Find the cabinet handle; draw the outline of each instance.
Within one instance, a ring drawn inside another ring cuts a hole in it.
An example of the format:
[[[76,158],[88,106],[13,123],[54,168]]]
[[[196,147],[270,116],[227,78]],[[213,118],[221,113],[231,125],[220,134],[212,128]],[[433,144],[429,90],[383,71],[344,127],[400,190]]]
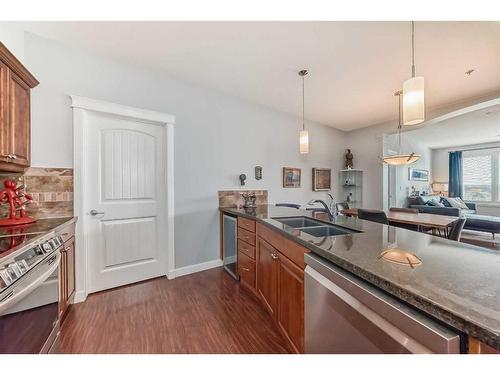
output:
[[[242,270],[243,270],[247,272],[251,271],[247,268],[243,267],[242,268],[241,266]]]
[[[9,158],[16,159],[17,159],[17,156],[13,154],[9,156],[11,157]]]
[[[279,256],[277,254],[271,253],[271,258],[274,260],[278,260],[279,258]]]

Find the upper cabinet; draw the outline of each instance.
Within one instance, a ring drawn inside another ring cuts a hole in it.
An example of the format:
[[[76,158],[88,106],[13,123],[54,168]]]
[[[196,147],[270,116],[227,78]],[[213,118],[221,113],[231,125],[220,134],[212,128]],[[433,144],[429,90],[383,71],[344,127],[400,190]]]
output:
[[[0,41],[0,172],[4,171],[15,172],[23,172],[30,164],[30,90],[40,84],[35,78],[4,45]]]

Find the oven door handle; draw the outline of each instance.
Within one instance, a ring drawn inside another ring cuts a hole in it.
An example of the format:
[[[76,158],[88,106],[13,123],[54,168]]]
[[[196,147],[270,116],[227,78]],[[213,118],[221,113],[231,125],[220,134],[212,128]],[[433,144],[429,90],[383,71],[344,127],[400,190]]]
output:
[[[50,257],[44,262],[50,266],[42,274],[35,278],[27,284],[24,283],[16,287],[10,295],[0,303],[0,315],[6,310],[14,305],[25,297],[49,278],[54,271],[58,268],[61,256],[60,252],[56,250],[55,258]],[[26,280],[27,283],[30,280]]]

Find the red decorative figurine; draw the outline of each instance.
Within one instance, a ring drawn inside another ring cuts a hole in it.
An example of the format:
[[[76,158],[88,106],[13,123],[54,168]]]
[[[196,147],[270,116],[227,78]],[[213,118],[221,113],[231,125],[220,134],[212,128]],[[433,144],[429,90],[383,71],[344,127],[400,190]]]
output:
[[[5,188],[0,191],[0,204],[4,202],[8,203],[10,211],[9,218],[4,219],[0,219],[0,226],[8,226],[26,224],[32,223],[36,221],[35,219],[26,216],[25,205],[33,200],[31,196],[24,191],[24,186],[17,187],[16,181],[8,179],[4,181]],[[17,211],[19,211],[19,215],[17,215]]]

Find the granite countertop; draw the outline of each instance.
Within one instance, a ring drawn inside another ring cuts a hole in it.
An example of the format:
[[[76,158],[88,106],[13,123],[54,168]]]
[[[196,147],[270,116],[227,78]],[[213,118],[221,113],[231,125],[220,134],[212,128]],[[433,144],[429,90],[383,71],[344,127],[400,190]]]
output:
[[[15,253],[26,246],[37,241],[48,234],[59,230],[64,227],[77,221],[77,217],[67,217],[63,218],[38,219],[35,223],[24,225],[5,227],[0,227],[0,242],[3,241],[12,245],[4,249],[0,248],[4,251],[0,251],[0,261],[4,261],[15,256]]]
[[[299,216],[313,217],[314,212],[267,205],[253,209],[219,208],[223,211],[256,220],[267,226],[275,229],[284,235],[338,266],[350,272],[416,308],[460,331],[475,337],[500,351],[500,252],[421,233],[349,217],[339,216],[333,220],[335,224],[362,232],[352,234],[318,238],[280,223],[272,218]],[[388,262],[380,257],[381,252],[393,247],[409,252],[417,256],[423,263],[413,267]]]

